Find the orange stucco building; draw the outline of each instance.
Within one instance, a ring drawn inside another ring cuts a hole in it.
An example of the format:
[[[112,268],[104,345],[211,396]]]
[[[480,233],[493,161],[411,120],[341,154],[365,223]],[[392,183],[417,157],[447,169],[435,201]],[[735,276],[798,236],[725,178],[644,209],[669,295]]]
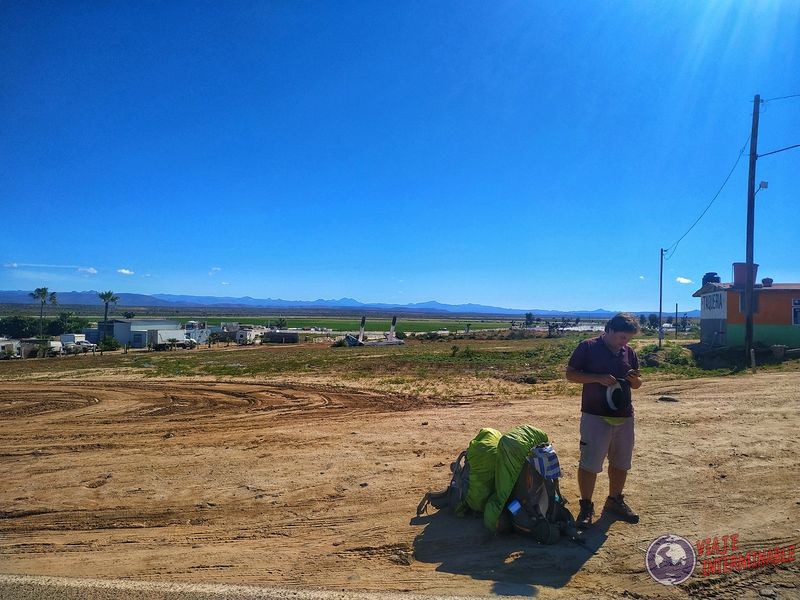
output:
[[[703,286],[692,295],[701,299],[701,341],[714,346],[744,346],[745,332],[745,314],[743,309],[744,279],[741,275],[742,269],[735,267],[743,263],[734,263],[734,283],[721,283],[715,273],[707,273],[703,280]],[[756,345],[770,346],[777,344],[800,348],[800,283],[775,283],[769,278],[765,278],[754,286],[753,340]]]

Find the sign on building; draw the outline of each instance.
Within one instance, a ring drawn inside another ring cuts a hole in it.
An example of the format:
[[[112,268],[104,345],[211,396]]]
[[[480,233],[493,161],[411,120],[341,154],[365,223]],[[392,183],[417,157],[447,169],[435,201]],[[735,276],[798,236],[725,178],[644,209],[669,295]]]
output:
[[[727,293],[724,291],[719,291],[701,296],[701,320],[712,319],[726,319],[727,315]]]

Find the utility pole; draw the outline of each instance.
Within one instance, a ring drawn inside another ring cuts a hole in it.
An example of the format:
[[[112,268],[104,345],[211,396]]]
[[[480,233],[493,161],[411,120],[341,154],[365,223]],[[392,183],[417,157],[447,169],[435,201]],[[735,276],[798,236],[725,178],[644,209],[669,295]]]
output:
[[[754,102],[750,143],[747,210],[746,255],[746,277],[744,295],[745,321],[745,341],[746,361],[751,361],[751,350],[753,346],[754,281],[754,263],[753,259],[755,182],[757,153],[757,143],[760,102],[760,95],[756,94],[754,98]]]
[[[660,273],[659,296],[659,314],[658,337],[658,345],[660,349],[662,345],[662,311],[663,289],[663,269],[664,251],[663,247],[660,251]]]
[[[678,338],[678,304],[676,301],[675,310],[675,318],[674,322],[675,334],[676,341]]]

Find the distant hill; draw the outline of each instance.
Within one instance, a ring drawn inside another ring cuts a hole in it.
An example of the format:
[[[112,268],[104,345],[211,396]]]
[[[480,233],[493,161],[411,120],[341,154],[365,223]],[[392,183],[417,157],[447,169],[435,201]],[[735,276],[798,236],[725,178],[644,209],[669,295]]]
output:
[[[58,304],[66,305],[87,306],[103,306],[103,302],[99,299],[97,291],[74,291],[66,292],[56,291]],[[171,306],[170,302],[160,300],[153,296],[141,294],[119,293],[119,300],[118,304],[132,306]],[[34,304],[29,291],[15,290],[17,291],[0,291],[0,304]]]
[[[351,298],[331,299],[319,299],[311,301],[275,299],[269,298],[200,296],[165,294],[150,295],[126,293],[119,293],[118,306],[141,307],[184,308],[257,308],[286,310],[291,309],[337,309],[394,310],[401,312],[448,314],[505,315],[517,317],[527,312],[531,312],[539,316],[554,317],[570,316],[588,319],[599,319],[608,318],[619,311],[602,309],[571,311],[552,309],[514,309],[469,303],[456,305],[440,303],[436,301],[405,304],[373,303],[363,303]],[[56,292],[59,304],[78,306],[103,306],[96,291],[82,291]],[[0,304],[33,304],[28,291],[16,290],[14,291],[0,291]],[[699,317],[699,309],[687,312],[690,317]],[[656,311],[629,311],[635,314],[649,314]]]

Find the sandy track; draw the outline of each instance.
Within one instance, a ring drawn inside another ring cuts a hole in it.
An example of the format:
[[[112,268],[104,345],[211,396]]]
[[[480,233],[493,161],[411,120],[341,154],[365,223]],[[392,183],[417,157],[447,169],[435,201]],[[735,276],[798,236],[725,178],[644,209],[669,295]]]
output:
[[[67,578],[61,577],[0,575],[0,598],[19,600],[39,600],[43,598],[66,600],[116,600],[120,598],[135,600],[179,599],[184,600],[376,600],[477,600],[475,596],[432,596],[425,594],[381,592],[361,592],[279,588],[273,587],[218,584],[165,583],[107,579]]]
[[[781,597],[797,597],[797,562],[710,577],[695,576],[676,590],[655,584],[644,570],[643,551],[654,538],[670,531],[691,540],[738,532],[743,551],[795,543],[800,535],[798,496],[798,372],[646,384],[637,397],[637,448],[627,496],[644,515],[639,526],[603,520],[587,538],[587,547],[567,543],[545,548],[519,536],[493,537],[478,521],[434,513],[416,519],[413,511],[424,490],[447,485],[449,463],[482,425],[504,430],[526,422],[549,431],[565,467],[564,492],[574,502],[578,406],[577,397],[489,397],[477,389],[452,403],[310,385],[184,381],[116,381],[0,382],[0,572],[11,575],[41,575],[185,583],[251,584],[282,588],[473,595],[493,594],[550,597],[755,597],[767,587]],[[0,591],[24,589],[5,578]],[[656,402],[665,393],[679,399],[677,403]],[[599,482],[598,499],[607,488]]]

